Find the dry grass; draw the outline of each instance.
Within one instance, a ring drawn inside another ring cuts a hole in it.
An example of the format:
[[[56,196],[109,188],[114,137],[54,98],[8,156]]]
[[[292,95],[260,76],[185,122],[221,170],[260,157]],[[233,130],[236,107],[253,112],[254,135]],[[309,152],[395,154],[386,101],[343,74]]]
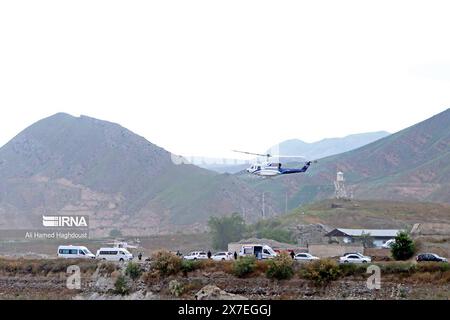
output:
[[[68,267],[74,265],[79,266],[82,273],[93,273],[97,269],[98,261],[92,260],[68,260],[64,259],[46,260],[30,260],[20,259],[14,260],[0,259],[0,273],[7,275],[25,275],[29,274],[34,275],[44,275],[61,273],[65,273]]]

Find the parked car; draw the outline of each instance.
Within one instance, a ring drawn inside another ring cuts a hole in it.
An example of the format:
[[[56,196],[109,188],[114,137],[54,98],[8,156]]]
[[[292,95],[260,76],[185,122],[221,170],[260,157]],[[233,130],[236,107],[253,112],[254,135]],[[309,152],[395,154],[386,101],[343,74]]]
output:
[[[340,257],[339,263],[370,263],[372,258],[364,256],[360,254],[350,254]]]
[[[395,239],[389,239],[391,240],[387,240],[382,246],[382,248],[387,249],[391,249],[393,244],[395,243]]]
[[[84,246],[74,246],[71,245],[67,246],[59,246],[58,249],[57,254],[58,258],[73,259],[95,259],[95,255],[90,252],[89,249]]]
[[[419,262],[427,262],[425,261],[432,262],[448,262],[447,258],[445,258],[433,253],[422,253],[417,256],[416,259]]]
[[[240,250],[239,255],[241,257],[250,256],[254,256],[258,259],[260,260],[265,259],[271,259],[276,258],[277,254],[270,246],[258,244],[252,245],[254,244],[249,244],[247,245],[243,245]]]
[[[224,261],[233,260],[233,254],[229,252],[218,252],[211,256],[211,258],[215,261]]]
[[[133,260],[133,254],[130,253],[127,249],[123,248],[101,248],[97,251],[96,258],[100,260],[110,261],[115,262],[122,262],[129,261]]]
[[[187,260],[203,260],[208,259],[208,257],[206,253],[202,251],[193,251],[195,252],[190,252],[188,255],[184,256],[184,259]]]
[[[305,262],[310,262],[315,260],[319,260],[321,258],[310,255],[312,254],[306,253],[299,253],[295,255],[294,258],[296,261]]]
[[[342,256],[344,257],[345,256],[352,255],[356,255],[362,258],[372,259],[370,258],[372,257],[366,256],[364,255],[359,252],[349,252],[351,253],[346,253]]]

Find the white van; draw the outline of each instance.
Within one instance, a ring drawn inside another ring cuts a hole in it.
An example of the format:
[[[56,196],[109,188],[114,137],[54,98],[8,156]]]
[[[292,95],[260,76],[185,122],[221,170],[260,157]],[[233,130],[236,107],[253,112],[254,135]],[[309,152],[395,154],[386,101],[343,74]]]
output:
[[[59,246],[58,249],[57,254],[58,258],[73,259],[95,259],[95,255],[90,252],[89,249],[83,246],[74,246],[71,245],[67,246]]]
[[[277,253],[270,247],[266,245],[256,244],[245,244],[247,245],[242,245],[239,255],[239,256],[243,257],[248,256],[254,256],[258,259],[260,260],[265,259],[271,259],[276,257]]]
[[[97,252],[97,256],[96,254],[97,259],[109,261],[123,262],[127,261],[131,261],[133,258],[133,256],[127,249],[123,248],[100,248]]]

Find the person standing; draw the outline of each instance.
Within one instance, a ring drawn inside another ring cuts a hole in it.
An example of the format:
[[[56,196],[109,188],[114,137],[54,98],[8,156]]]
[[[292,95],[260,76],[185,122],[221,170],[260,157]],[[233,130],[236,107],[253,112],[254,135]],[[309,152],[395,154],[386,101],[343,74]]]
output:
[[[295,254],[293,250],[290,252],[290,254],[292,259],[296,258],[295,257]]]
[[[209,260],[210,259],[211,259],[212,254],[211,251],[208,251],[207,255]]]
[[[238,256],[236,250],[234,253],[234,259],[237,260]]]

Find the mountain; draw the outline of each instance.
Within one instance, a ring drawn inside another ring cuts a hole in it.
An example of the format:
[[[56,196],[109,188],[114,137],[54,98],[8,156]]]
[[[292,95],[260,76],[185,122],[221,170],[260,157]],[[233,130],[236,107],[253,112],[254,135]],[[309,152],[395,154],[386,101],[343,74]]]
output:
[[[90,216],[91,234],[106,235],[113,229],[117,228],[128,234],[141,235],[187,229],[191,231],[203,228],[209,216],[245,211],[249,220],[260,216],[260,201],[256,193],[237,177],[230,175],[222,175],[188,164],[175,164],[170,153],[117,124],[84,116],[76,117],[60,113],[35,123],[26,129],[0,149],[0,229],[28,228],[40,225],[43,214],[86,214]]]
[[[188,157],[187,159],[190,163],[200,167],[206,169],[220,173],[227,173],[234,174],[246,169],[251,165],[252,160],[246,160],[223,158],[202,157],[198,157],[192,156],[194,157]]]
[[[283,207],[287,197],[287,204],[288,210],[307,203],[332,197],[334,193],[334,182],[337,170],[344,172],[347,188],[359,199],[376,199],[406,201],[426,201],[450,203],[450,108],[430,118],[396,133],[354,150],[322,159],[318,163],[313,165],[306,174],[281,177],[268,181],[261,180],[257,181],[248,179],[248,183],[257,190],[265,190],[275,199],[279,199],[278,207]],[[245,175],[241,175],[242,179],[246,179]]]
[[[389,135],[389,133],[384,131],[380,131],[378,132],[373,132],[349,135],[342,138],[330,138],[311,143],[308,143],[297,139],[287,140],[282,142],[277,145],[270,148],[269,153],[278,154],[288,156],[295,156],[300,155],[305,157],[308,159],[319,159],[353,150],[373,142]]]

